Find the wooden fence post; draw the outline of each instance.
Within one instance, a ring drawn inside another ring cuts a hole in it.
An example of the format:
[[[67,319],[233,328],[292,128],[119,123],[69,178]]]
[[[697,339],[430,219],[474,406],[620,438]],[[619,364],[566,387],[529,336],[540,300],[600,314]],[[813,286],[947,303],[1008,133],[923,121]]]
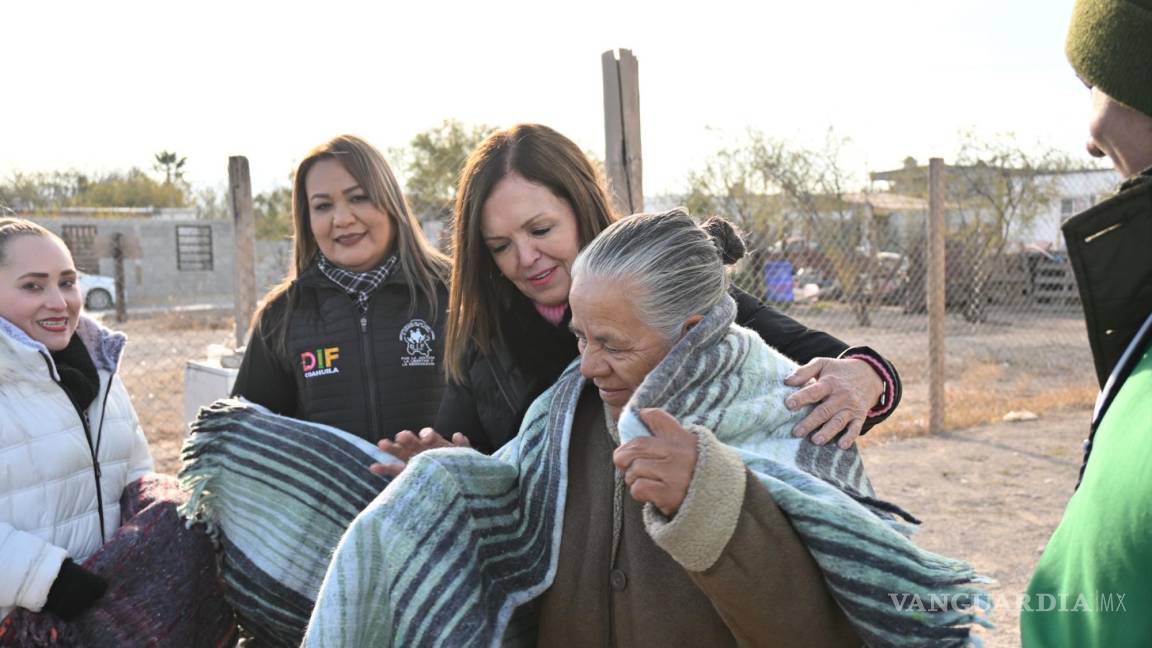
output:
[[[250,174],[248,160],[243,156],[230,156],[228,169],[231,202],[234,219],[235,250],[234,259],[234,292],[235,342],[237,347],[244,345],[250,321],[256,307],[255,264],[255,227]]]
[[[929,210],[928,233],[926,299],[928,314],[929,342],[929,433],[936,434],[944,431],[945,415],[945,335],[946,289],[945,264],[946,256],[945,235],[944,164],[942,158],[931,158],[929,162]]]
[[[112,235],[112,255],[114,266],[114,282],[116,321],[121,324],[127,320],[126,312],[123,237],[122,233],[117,232]]]
[[[629,49],[620,49],[618,58],[615,51],[610,50],[602,54],[606,148],[605,153],[605,164],[615,208],[622,216],[643,211],[642,166],[640,128],[638,61]]]

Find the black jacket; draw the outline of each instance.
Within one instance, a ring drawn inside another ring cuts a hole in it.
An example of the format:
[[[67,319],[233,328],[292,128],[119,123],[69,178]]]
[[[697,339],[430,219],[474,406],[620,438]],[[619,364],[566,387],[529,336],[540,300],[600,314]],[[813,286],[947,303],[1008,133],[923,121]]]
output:
[[[1125,353],[1132,346],[1143,348],[1152,333],[1145,324],[1152,315],[1152,167],[1124,183],[1117,195],[1068,220],[1062,228],[1081,297],[1097,377],[1102,389],[1093,418],[1091,434],[1085,445],[1084,466],[1087,462],[1096,429],[1115,396],[1140,357],[1140,353]]]
[[[465,380],[460,383],[449,381],[433,427],[446,437],[457,431],[465,434],[475,449],[489,453],[501,447],[517,434],[521,420],[529,405],[554,382],[561,372],[578,354],[576,338],[567,328],[567,319],[557,328],[538,315],[527,299],[518,299],[502,320],[505,340],[516,340],[514,347],[499,346],[490,356],[475,352],[465,364]],[[891,364],[869,350],[852,347],[826,333],[810,329],[734,287],[731,293],[738,306],[736,322],[757,332],[769,344],[791,359],[802,364],[816,357],[837,357],[848,351],[862,350],[884,363],[894,379],[894,401],[898,404],[900,392],[899,376]],[[886,418],[894,407],[885,414],[869,419],[864,426],[865,431]]]
[[[361,318],[352,298],[313,267],[303,274],[264,310],[249,343],[232,392],[283,415],[338,427],[373,443],[407,429],[416,431],[432,422],[442,395],[443,318],[447,305],[447,290],[439,288],[437,316],[432,319],[428,305],[422,302],[409,315],[410,296],[403,272],[398,266],[371,296],[367,317]],[[271,340],[272,323],[284,317],[289,292],[294,297],[295,309],[287,316],[287,356]]]

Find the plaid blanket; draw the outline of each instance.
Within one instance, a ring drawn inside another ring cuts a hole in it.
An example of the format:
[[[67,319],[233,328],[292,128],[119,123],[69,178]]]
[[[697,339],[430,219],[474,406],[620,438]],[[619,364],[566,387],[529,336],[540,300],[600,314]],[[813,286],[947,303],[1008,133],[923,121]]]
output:
[[[225,398],[202,410],[183,449],[184,468],[179,476],[192,495],[181,511],[191,519],[205,524],[222,549],[222,571],[226,600],[234,607],[242,628],[261,646],[298,646],[333,549],[354,517],[386,487],[389,479],[371,474],[367,467],[374,462],[395,461],[366,441],[338,429],[279,416],[258,405]]]
[[[403,474],[357,518],[341,541],[327,573],[305,639],[305,646],[347,646],[532,645],[534,640],[529,603],[549,587],[555,575],[565,507],[568,447],[576,404],[585,382],[574,363],[529,409],[517,438],[491,458],[463,449],[434,450],[415,457]],[[922,551],[908,540],[909,528],[890,514],[898,509],[875,498],[857,451],[815,446],[790,434],[793,422],[805,413],[790,413],[781,405],[788,390],[781,382],[795,365],[761,342],[755,333],[732,325],[736,305],[728,298],[691,330],[647,377],[626,407],[618,425],[623,441],[648,433],[635,411],[659,405],[683,423],[709,427],[720,441],[737,448],[754,475],[766,486],[816,560],[831,591],[862,638],[869,646],[960,646],[979,641],[970,635],[971,623],[987,623],[980,613],[990,605],[986,594],[973,587],[978,578],[966,564]],[[939,606],[896,606],[892,596],[943,603]]]
[[[200,527],[188,528],[175,508],[188,497],[172,476],[150,475],[127,486],[121,497],[122,526],[83,566],[107,579],[110,587],[96,605],[77,619],[67,623],[49,613],[35,613],[17,608],[0,625],[0,645],[27,648],[42,646],[108,647],[159,646],[179,648],[214,648],[235,645],[237,634],[232,611],[224,599],[212,543]]]

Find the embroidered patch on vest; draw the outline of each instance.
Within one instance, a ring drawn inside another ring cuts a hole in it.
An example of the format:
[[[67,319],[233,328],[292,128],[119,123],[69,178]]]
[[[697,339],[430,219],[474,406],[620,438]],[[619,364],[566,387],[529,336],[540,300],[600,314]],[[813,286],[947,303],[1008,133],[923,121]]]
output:
[[[435,366],[436,360],[434,354],[433,343],[435,339],[435,334],[432,328],[424,321],[420,319],[413,319],[401,329],[399,339],[406,344],[406,355],[401,356],[402,366],[406,367],[415,366]]]
[[[304,378],[308,379],[320,376],[340,373],[336,363],[339,358],[340,347],[327,347],[301,352],[300,357]]]

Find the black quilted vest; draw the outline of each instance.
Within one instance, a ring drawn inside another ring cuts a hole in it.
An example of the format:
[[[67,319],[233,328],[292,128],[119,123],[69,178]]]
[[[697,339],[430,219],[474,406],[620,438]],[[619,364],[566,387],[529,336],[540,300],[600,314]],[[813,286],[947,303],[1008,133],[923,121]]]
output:
[[[366,317],[361,317],[351,297],[313,269],[301,277],[292,289],[297,291],[298,303],[288,329],[287,346],[297,388],[300,419],[336,426],[374,443],[406,429],[416,431],[433,423],[443,389],[443,323],[448,300],[446,290],[440,286],[437,316],[432,318],[428,305],[422,302],[409,314],[410,295],[399,268],[372,295]]]

